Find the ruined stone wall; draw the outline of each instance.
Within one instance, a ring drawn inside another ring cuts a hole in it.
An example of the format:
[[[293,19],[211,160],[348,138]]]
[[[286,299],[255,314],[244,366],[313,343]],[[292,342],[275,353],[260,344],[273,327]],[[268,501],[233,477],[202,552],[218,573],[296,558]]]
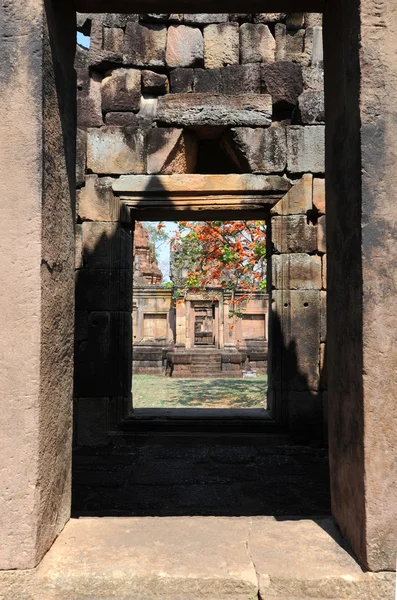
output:
[[[133,279],[134,285],[152,285],[161,284],[163,276],[156,259],[154,255],[154,251],[150,244],[149,237],[142,224],[137,220],[134,227],[133,246],[133,268],[134,272]]]
[[[120,360],[113,361],[113,338],[119,340],[116,345],[119,358],[127,354],[128,338],[107,328],[112,314],[124,333],[131,310],[131,265],[126,258],[132,243],[128,228],[119,222],[120,207],[110,185],[122,174],[148,174],[155,180],[158,174],[200,173],[254,173],[283,175],[294,185],[282,209],[275,208],[269,254],[273,254],[271,339],[270,400],[276,418],[293,428],[306,430],[311,422],[311,435],[318,435],[322,425],[322,390],[326,387],[322,365],[325,353],[325,313],[320,307],[325,308],[324,177],[324,111],[321,20],[320,14],[123,15],[79,15],[79,27],[92,37],[89,51],[78,46],[77,58],[79,117],[78,212],[79,248],[77,298],[78,317],[75,394],[78,399],[76,414],[82,424],[93,407],[108,410],[116,397],[129,397],[127,376],[120,376]],[[105,344],[98,357],[98,342],[89,342],[98,334],[96,313],[107,316],[101,343]],[[107,374],[107,388],[94,375],[99,372]],[[98,431],[109,421],[102,416]],[[100,434],[96,441],[106,439]]]

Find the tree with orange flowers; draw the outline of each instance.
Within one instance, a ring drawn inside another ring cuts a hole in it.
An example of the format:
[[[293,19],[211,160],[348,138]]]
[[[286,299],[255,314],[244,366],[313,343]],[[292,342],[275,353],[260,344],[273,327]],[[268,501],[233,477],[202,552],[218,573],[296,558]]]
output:
[[[220,287],[231,292],[234,313],[240,317],[240,311],[236,308],[236,303],[246,299],[250,293],[261,290],[266,291],[266,226],[265,221],[189,221],[179,222],[178,230],[172,240],[173,258],[173,263],[176,268],[183,268],[186,274],[183,288],[188,289],[201,290],[210,287]],[[237,299],[236,291],[240,292]]]

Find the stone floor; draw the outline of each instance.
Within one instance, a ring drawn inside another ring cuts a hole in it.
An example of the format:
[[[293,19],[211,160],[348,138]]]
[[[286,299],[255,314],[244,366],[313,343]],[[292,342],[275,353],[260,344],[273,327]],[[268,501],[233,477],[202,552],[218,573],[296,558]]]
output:
[[[5,600],[279,600],[349,599],[354,600],[393,600],[395,573],[368,574],[364,572],[349,553],[330,519],[295,519],[268,517],[221,518],[217,517],[131,518],[83,518],[70,521],[38,568],[29,572],[3,572],[0,576],[0,599]]]

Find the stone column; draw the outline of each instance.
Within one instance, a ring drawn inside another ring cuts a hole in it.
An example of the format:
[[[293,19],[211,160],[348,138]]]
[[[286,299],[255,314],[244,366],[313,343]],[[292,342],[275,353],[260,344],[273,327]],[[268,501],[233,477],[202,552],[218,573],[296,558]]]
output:
[[[322,287],[322,261],[317,248],[317,225],[309,219],[314,219],[313,206],[313,176],[308,174],[303,176],[300,182],[294,185],[285,197],[272,209],[271,236],[273,254],[271,269],[272,300],[271,307],[271,332],[269,382],[269,401],[272,412],[277,421],[286,425],[296,439],[304,440],[323,437],[323,420],[322,401],[320,389],[320,291]]]
[[[397,126],[396,111],[397,79],[397,8],[396,3],[372,0],[353,1],[338,0],[327,6],[325,17],[325,54],[327,129],[326,152],[327,175],[328,325],[329,433],[333,516],[361,562],[372,570],[395,570],[397,541],[397,303],[397,206],[394,195],[397,172]]]
[[[0,5],[0,67],[2,84],[0,91],[0,152],[2,163],[0,182],[0,211],[3,228],[1,239],[2,280],[0,298],[2,320],[0,369],[2,412],[1,422],[0,569],[28,569],[37,564],[64,526],[70,515],[71,463],[73,332],[74,295],[73,291],[75,167],[75,74],[73,68],[75,45],[75,15],[68,3],[58,3],[54,12],[52,2],[11,0]]]
[[[219,317],[219,347],[220,349],[224,349],[225,341],[225,333],[224,326],[225,328],[224,315],[224,298],[223,293],[219,300],[218,306],[219,308],[219,313],[218,311]]]
[[[186,328],[185,339],[186,349],[191,349],[192,345],[191,331],[192,327],[191,323],[193,319],[193,332],[194,330],[194,318],[192,314],[192,305],[191,301],[187,300],[185,302],[185,324]]]

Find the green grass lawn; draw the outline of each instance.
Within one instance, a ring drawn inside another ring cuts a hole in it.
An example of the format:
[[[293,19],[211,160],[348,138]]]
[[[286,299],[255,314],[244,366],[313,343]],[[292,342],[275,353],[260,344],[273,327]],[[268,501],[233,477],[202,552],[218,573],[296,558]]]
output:
[[[147,375],[134,375],[132,388],[133,394],[133,408],[147,408],[151,407],[162,408],[266,408],[267,375],[259,375],[255,378],[227,379],[184,379]]]

